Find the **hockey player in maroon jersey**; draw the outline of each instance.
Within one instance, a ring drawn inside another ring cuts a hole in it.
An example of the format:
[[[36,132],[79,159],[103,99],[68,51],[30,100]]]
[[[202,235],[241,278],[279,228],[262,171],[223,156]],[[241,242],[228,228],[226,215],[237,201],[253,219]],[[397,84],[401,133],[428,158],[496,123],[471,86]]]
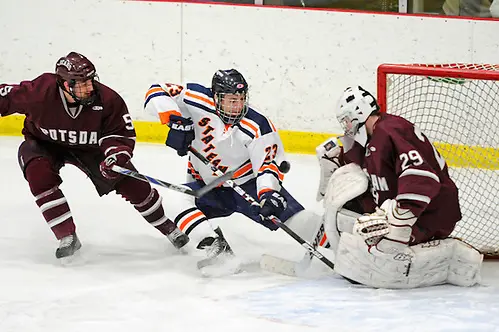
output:
[[[336,116],[344,131],[341,148],[331,139],[316,148],[321,167],[321,180],[317,198],[324,198],[327,237],[336,248],[335,269],[338,273],[352,280],[372,287],[407,288],[447,283],[470,287],[480,280],[481,254],[463,242],[449,237],[461,216],[457,187],[451,178],[445,161],[425,135],[412,123],[401,117],[380,112],[376,99],[360,86],[346,89],[336,109]]]
[[[73,164],[87,174],[101,196],[114,190],[132,204],[137,211],[153,226],[169,238],[176,248],[180,248],[188,242],[188,237],[179,230],[172,221],[165,216],[162,205],[162,197],[148,183],[119,175],[111,170],[113,164],[134,169],[130,161],[134,148],[136,136],[131,117],[123,100],[116,92],[98,81],[94,64],[84,56],[75,52],[71,52],[56,62],[55,74],[45,73],[31,81],[24,81],[19,84],[0,84],[0,117],[18,113],[26,116],[22,132],[25,138],[19,149],[18,157],[20,166],[44,218],[60,243],[56,251],[56,258],[72,256],[82,246],[77,236],[71,211],[64,195],[59,187],[62,182],[59,172],[64,163]]]

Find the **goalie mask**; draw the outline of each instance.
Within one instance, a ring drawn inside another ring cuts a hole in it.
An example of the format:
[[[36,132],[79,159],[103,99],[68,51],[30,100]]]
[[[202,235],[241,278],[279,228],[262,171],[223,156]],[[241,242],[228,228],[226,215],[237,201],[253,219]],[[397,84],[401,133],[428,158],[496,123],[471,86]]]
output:
[[[230,125],[237,124],[246,114],[248,110],[248,85],[241,73],[234,69],[228,70],[218,70],[214,75],[212,81],[212,91],[214,95],[215,105],[217,114],[224,123]]]
[[[338,121],[342,127],[346,136],[354,137],[364,125],[368,117],[374,113],[379,112],[380,108],[376,100],[373,95],[359,86],[355,87],[348,87],[344,92],[338,103],[336,110],[336,116]]]
[[[94,80],[98,78],[95,68],[91,61],[81,54],[75,52],[71,52],[64,57],[62,57],[56,62],[55,72],[58,78],[58,85],[64,90],[78,103],[85,106],[90,105],[95,101],[97,93]],[[69,89],[64,85],[64,81],[68,83]]]

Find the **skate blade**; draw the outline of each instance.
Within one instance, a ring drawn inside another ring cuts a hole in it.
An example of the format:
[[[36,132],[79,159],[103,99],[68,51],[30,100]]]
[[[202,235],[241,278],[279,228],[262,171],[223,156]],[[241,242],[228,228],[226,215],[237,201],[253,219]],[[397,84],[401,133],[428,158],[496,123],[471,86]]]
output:
[[[238,274],[243,271],[242,264],[241,260],[236,257],[218,257],[214,259],[207,259],[199,261],[197,265],[203,277],[220,277]]]
[[[58,260],[61,266],[66,267],[80,266],[85,264],[87,262],[83,254],[82,256],[81,250],[77,250],[73,255],[65,257],[59,258]]]
[[[181,251],[186,250],[187,246],[186,248],[187,245],[190,241],[190,239],[186,236],[185,235],[186,239],[184,239],[184,242],[176,245],[174,243],[174,247],[178,250]]]

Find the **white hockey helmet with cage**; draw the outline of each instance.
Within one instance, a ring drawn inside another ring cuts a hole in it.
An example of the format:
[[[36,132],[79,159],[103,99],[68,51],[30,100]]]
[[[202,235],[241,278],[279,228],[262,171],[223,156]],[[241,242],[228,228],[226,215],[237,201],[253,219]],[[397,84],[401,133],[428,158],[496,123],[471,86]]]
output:
[[[360,86],[355,87],[349,87],[345,90],[338,103],[336,110],[336,116],[338,121],[342,127],[346,136],[353,137],[358,133],[360,129],[365,123],[368,117],[374,113],[379,112],[380,108],[374,96]]]

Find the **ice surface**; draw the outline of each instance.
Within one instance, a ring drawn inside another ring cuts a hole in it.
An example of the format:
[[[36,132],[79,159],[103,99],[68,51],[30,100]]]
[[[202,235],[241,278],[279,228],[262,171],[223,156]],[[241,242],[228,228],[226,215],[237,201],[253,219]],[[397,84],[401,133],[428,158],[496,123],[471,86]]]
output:
[[[304,250],[282,231],[271,232],[237,215],[219,221],[236,254],[247,262],[247,271],[236,275],[217,278],[203,278],[195,268],[198,257],[178,253],[162,235],[150,226],[120,196],[113,194],[99,198],[89,180],[73,166],[65,166],[61,172],[64,182],[61,187],[69,202],[82,244],[82,261],[74,266],[62,267],[53,254],[58,243],[44,222],[17,164],[17,148],[22,139],[18,137],[0,137],[0,159],[2,170],[0,185],[0,332],[29,331],[51,332],[150,331],[218,331],[363,331],[499,331],[499,263],[486,262],[483,272],[483,286],[468,288],[444,286],[413,290],[375,290],[354,286],[335,276],[324,276],[311,279],[301,279],[273,274],[259,270],[256,264],[261,253],[269,253],[288,258],[299,258]],[[186,159],[181,159],[163,145],[138,144],[134,161],[140,172],[174,183],[180,183],[184,178]],[[314,200],[318,178],[318,167],[313,156],[289,155],[292,167],[285,180],[285,186],[305,207],[319,211],[322,207]],[[175,204],[175,193],[161,188],[167,213],[169,204]],[[320,261],[313,264],[320,269]]]

